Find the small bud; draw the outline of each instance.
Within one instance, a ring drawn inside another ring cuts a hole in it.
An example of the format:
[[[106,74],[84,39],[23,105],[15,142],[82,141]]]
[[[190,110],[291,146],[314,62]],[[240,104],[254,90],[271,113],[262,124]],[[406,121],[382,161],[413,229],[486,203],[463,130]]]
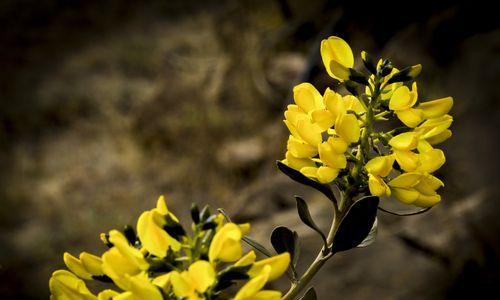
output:
[[[407,67],[396,73],[388,80],[387,84],[390,84],[398,82],[403,82],[415,79],[420,73],[422,68],[423,67],[419,64],[409,67]]]
[[[381,70],[380,74],[383,78],[384,77],[388,75],[392,72],[393,68],[391,64],[388,64],[386,67]]]
[[[372,57],[365,51],[362,51],[361,53],[361,57],[365,67],[369,71],[373,74],[375,74],[377,73],[377,69]]]
[[[190,213],[191,213],[191,217],[194,223],[197,224],[200,222],[200,214],[198,206],[197,207],[196,203],[192,203]]]

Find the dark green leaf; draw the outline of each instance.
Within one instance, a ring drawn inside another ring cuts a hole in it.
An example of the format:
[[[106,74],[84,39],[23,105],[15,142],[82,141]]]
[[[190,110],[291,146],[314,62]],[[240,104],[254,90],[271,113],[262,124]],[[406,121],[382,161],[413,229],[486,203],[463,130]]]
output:
[[[342,219],[334,237],[332,249],[334,253],[351,249],[359,245],[366,238],[373,226],[373,224],[376,218],[377,209],[379,202],[379,198],[374,196],[367,196],[360,199],[353,204]]]
[[[316,292],[315,291],[313,287],[310,287],[307,291],[300,299],[301,300],[316,300],[317,298]]]
[[[295,181],[300,183],[311,187],[323,193],[326,197],[332,201],[336,201],[335,197],[331,189],[328,185],[322,184],[307,177],[298,171],[286,165],[280,161],[277,161],[277,165],[280,171],[281,171]]]
[[[291,257],[294,257],[296,241],[297,234],[288,228],[284,226],[280,226],[275,228],[272,232],[271,237],[271,243],[277,253],[289,252]]]
[[[205,205],[201,212],[200,213],[200,221],[203,221],[207,219],[210,215],[210,210],[208,205]]]
[[[217,217],[216,215],[212,215],[209,217],[203,222],[202,229],[203,230],[213,229],[217,227],[217,223],[215,221]]]
[[[365,239],[356,247],[358,247],[360,248],[369,246],[370,245],[376,240],[378,229],[378,222],[377,218],[376,218],[373,224],[372,228]]]
[[[305,201],[305,200],[298,196],[295,196],[299,216],[303,223],[310,227],[320,235],[326,247],[327,242],[326,241],[326,237],[324,234],[316,224],[312,218],[306,202]]]
[[[243,238],[242,236],[242,240],[255,249],[265,255],[269,257],[273,256],[271,252],[268,250],[262,245],[248,236],[244,236]]]
[[[196,203],[192,203],[190,213],[191,213],[191,217],[194,223],[197,224],[200,222],[200,212],[198,207]]]
[[[277,253],[282,254],[280,253],[288,252],[290,255],[292,263],[290,266],[292,271],[291,277],[295,279],[297,275],[295,268],[298,258],[300,250],[299,247],[299,241],[297,233],[284,226],[279,226],[274,229],[271,235],[271,243]]]

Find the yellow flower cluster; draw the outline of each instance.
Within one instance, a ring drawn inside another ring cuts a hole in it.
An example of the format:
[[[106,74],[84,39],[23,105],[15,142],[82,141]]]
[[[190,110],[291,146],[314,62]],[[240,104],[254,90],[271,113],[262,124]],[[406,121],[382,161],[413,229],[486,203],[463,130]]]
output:
[[[285,123],[291,134],[288,140],[286,157],[283,162],[289,166],[300,171],[305,175],[315,179],[322,183],[332,182],[337,176],[340,170],[348,166],[345,154],[349,145],[358,142],[360,134],[360,126],[356,114],[363,114],[365,109],[362,104],[356,97],[350,95],[342,96],[328,88],[322,97],[313,85],[306,83],[302,83],[293,88],[295,104],[289,105],[285,113]]]
[[[449,97],[420,103],[416,106],[418,96],[416,83],[413,83],[412,90],[405,86],[398,87],[392,94],[389,101],[389,108],[410,131],[401,133],[389,139],[390,154],[376,157],[369,161],[365,167],[368,172],[369,180],[369,188],[372,195],[381,196],[388,196],[392,195],[401,202],[422,207],[430,207],[440,202],[441,198],[436,190],[445,185],[442,181],[431,174],[440,168],[445,162],[445,155],[443,151],[433,147],[449,138],[452,134],[450,128],[453,118],[447,114],[453,106],[453,99]],[[401,170],[401,174],[385,183],[384,179],[391,173],[394,160],[398,163]]]
[[[423,102],[419,101],[416,81],[412,84],[410,89],[404,82],[413,80],[421,72],[421,66],[417,65],[401,70],[394,68],[388,60],[379,60],[377,66],[370,64],[368,54],[363,51],[360,57],[372,74],[368,77],[353,69],[354,63],[353,53],[349,45],[339,37],[330,37],[321,42],[321,57],[328,74],[335,79],[345,83],[347,87],[358,84],[365,85],[363,89],[348,89],[353,95],[342,95],[327,88],[322,96],[314,86],[308,83],[301,83],[293,88],[294,104],[288,105],[284,122],[290,131],[285,158],[282,162],[311,179],[323,184],[334,182],[343,188],[349,187],[361,192],[366,186],[373,196],[392,196],[404,203],[424,207],[433,206],[441,200],[436,190],[444,184],[432,174],[444,164],[445,158],[443,151],[433,147],[451,137],[450,127],[453,119],[448,113],[454,104],[451,97]],[[376,132],[374,126],[376,121],[388,121],[392,115],[404,125],[389,132]],[[365,90],[364,95],[353,91]]]
[[[267,282],[277,279],[287,271],[290,261],[290,256],[288,252],[257,261],[253,250],[243,255],[242,238],[250,228],[250,224],[238,224],[227,222],[221,214],[211,215],[204,210],[193,217],[192,235],[187,235],[174,214],[168,210],[164,197],[159,197],[156,208],[142,213],[137,222],[137,234],[129,227],[124,233],[113,229],[107,234],[102,234],[101,238],[110,248],[99,257],[85,252],[81,253],[78,258],[68,253],[64,253],[64,262],[69,270],[58,270],[53,273],[49,283],[52,300],[68,299],[103,300],[148,300],[181,299],[195,300],[206,299],[229,299],[221,296],[223,290],[233,285],[236,281],[246,280],[231,299],[240,300],[260,299],[265,300],[279,300],[282,292],[263,289]],[[97,280],[114,284],[114,288],[104,290],[96,294],[90,291],[84,281]]]

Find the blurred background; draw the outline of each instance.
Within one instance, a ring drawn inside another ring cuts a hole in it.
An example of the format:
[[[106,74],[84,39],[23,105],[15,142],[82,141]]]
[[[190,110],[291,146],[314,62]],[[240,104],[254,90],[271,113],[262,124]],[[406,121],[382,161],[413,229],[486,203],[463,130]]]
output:
[[[321,90],[338,86],[327,76],[319,56],[319,41],[330,35],[339,35],[350,43],[357,58],[362,49],[376,56],[389,57],[400,67],[422,62],[424,68],[419,80],[420,99],[433,99],[451,95],[455,98],[453,137],[444,144],[448,162],[438,173],[445,183],[442,204],[425,214],[404,219],[379,213],[379,238],[372,246],[337,255],[314,280],[320,299],[451,299],[486,296],[500,285],[500,205],[496,190],[499,182],[498,161],[500,116],[499,101],[500,32],[497,11],[485,2],[435,1],[425,0],[386,5],[379,2],[291,0],[255,1],[110,1],[3,0],[0,6],[0,299],[47,299],[49,274],[62,266],[63,251],[101,253],[104,249],[97,234],[128,224],[134,224],[140,212],[153,206],[159,194],[164,194],[175,214],[187,219],[190,202],[225,208],[236,220],[253,222],[252,236],[265,244],[273,226],[284,224],[298,231],[302,238],[302,267],[308,263],[319,246],[318,238],[298,221],[293,194],[304,195],[321,226],[328,226],[330,203],[319,194],[293,182],[277,172],[274,161],[283,157],[288,132],[282,122],[283,109],[291,102],[290,93],[292,86],[302,81],[312,82]],[[385,199],[383,205],[392,206],[395,200]]]

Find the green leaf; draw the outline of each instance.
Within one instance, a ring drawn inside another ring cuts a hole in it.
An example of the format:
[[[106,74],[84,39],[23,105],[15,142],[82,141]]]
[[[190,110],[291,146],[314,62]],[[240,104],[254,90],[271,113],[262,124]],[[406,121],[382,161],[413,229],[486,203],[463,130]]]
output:
[[[286,175],[292,179],[297,182],[311,187],[319,191],[325,195],[329,199],[334,202],[336,202],[335,197],[331,189],[328,185],[322,184],[307,177],[300,172],[286,165],[280,161],[277,161],[277,165],[280,171],[281,171]]]
[[[201,211],[199,217],[200,221],[205,221],[211,214],[210,215],[210,210],[208,205],[205,205],[203,209]]]
[[[305,200],[298,196],[295,196],[299,216],[302,221],[302,222],[315,231],[320,235],[324,243],[325,247],[327,247],[327,244],[326,237],[319,227],[317,226],[312,218],[312,217],[308,208],[308,206]]]
[[[247,236],[243,236],[242,239],[242,240],[255,249],[268,257],[270,257],[274,255],[262,245],[256,241],[251,238]]]
[[[295,267],[298,260],[300,250],[299,245],[299,240],[297,232],[293,231],[288,228],[284,226],[280,226],[275,228],[272,232],[271,237],[271,243],[277,253],[282,254],[280,253],[289,252],[292,262],[290,266],[292,272],[291,279],[297,279],[297,273]]]
[[[379,198],[374,196],[366,196],[356,201],[349,209],[346,214],[342,219],[334,237],[332,249],[333,253],[349,250],[360,245],[367,236],[372,228],[376,218],[378,203],[379,205]]]
[[[375,242],[377,236],[378,230],[378,219],[376,218],[373,224],[372,228],[365,239],[357,246],[359,248],[366,247],[370,245]]]
[[[280,226],[275,228],[272,232],[271,237],[271,243],[277,253],[289,252],[292,259],[292,261],[295,256],[298,237],[297,233],[284,226]]]
[[[316,291],[315,293],[314,287],[310,287],[307,291],[299,300],[316,300],[317,298]]]

